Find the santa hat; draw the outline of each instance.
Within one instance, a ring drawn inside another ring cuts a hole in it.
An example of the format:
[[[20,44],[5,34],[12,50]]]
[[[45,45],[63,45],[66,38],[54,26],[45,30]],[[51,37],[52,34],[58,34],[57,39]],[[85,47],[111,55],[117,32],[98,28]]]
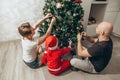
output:
[[[58,45],[58,40],[56,36],[48,36],[46,39],[46,49],[50,50],[54,50],[57,49]]]

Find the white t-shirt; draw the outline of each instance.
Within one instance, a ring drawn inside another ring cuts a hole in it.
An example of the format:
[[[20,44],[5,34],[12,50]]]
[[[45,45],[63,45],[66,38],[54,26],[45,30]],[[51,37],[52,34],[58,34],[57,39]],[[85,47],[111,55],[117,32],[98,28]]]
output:
[[[29,40],[23,40],[22,38],[22,42],[23,52],[23,60],[26,62],[32,62],[36,59],[37,55],[35,50],[37,45],[37,41],[31,40],[33,41]]]

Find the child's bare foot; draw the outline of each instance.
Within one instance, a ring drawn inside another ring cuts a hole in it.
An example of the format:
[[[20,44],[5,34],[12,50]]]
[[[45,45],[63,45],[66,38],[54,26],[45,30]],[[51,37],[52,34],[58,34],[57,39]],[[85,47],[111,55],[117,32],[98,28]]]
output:
[[[43,65],[42,60],[42,59],[44,55],[43,51],[42,54],[41,52],[38,56],[39,62],[39,66],[42,66]]]

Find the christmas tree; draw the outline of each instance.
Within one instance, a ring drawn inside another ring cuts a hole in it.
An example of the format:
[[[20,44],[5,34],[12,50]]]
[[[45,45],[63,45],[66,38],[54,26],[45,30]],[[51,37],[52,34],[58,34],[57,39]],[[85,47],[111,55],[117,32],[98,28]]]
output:
[[[58,37],[59,41],[59,46],[68,46],[68,41],[71,40],[74,42],[72,43],[76,43],[76,37],[77,33],[84,31],[83,26],[81,22],[82,20],[83,22],[84,11],[81,5],[79,5],[83,2],[80,0],[45,0],[45,5],[43,9],[43,14],[46,15],[48,13],[52,13],[52,15],[56,17],[56,22],[53,27],[52,34]],[[41,36],[46,33],[47,30],[50,23],[50,19],[47,20],[43,23],[39,29],[40,35]]]

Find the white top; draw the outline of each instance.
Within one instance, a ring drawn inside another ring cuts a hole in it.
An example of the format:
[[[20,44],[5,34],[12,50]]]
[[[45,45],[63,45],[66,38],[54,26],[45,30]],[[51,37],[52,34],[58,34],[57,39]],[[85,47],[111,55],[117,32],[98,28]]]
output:
[[[33,40],[32,41],[30,40],[23,40],[22,38],[22,42],[23,52],[23,60],[26,62],[32,62],[36,59],[37,55],[35,52],[36,46],[37,46],[37,42]]]

